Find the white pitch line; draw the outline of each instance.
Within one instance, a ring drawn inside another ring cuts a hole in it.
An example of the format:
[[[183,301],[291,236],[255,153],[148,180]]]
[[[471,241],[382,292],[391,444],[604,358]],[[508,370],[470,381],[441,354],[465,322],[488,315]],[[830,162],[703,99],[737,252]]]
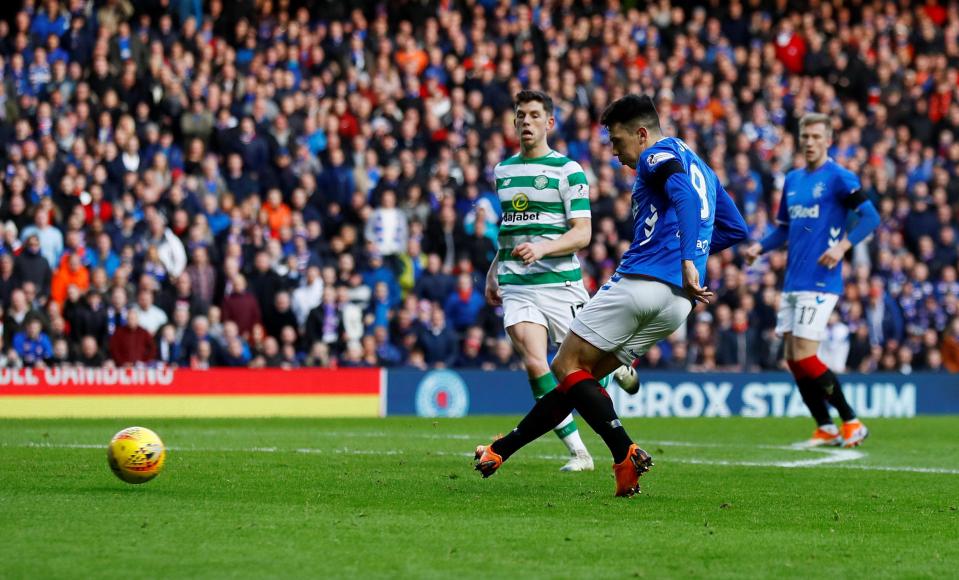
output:
[[[289,452],[307,454],[316,454],[329,453],[351,455],[400,455],[405,453],[401,450],[384,450],[337,448],[324,450],[317,448],[300,448],[288,449],[273,447],[232,448],[222,447],[189,447],[167,446],[168,451],[184,452],[229,453],[278,453]],[[52,449],[99,449],[106,450],[108,446],[100,444],[90,444],[72,443],[62,444],[40,443],[12,444],[2,443],[0,448],[29,448]]]
[[[100,444],[62,444],[36,443],[30,442],[32,443],[20,444],[0,444],[0,447],[17,448],[40,448],[63,449],[102,449],[106,450],[107,446]]]
[[[778,466],[786,468],[805,467],[809,467],[857,460],[867,456],[864,452],[848,449],[831,449],[819,448],[821,449],[809,450],[826,454],[826,456],[813,459],[779,462]],[[787,449],[798,450],[794,448],[785,447],[782,449]]]
[[[666,463],[736,467],[785,468],[836,468],[869,471],[921,473],[927,474],[959,475],[959,469],[930,467],[853,464],[847,463],[866,457],[865,452],[842,449],[804,449],[791,446],[773,446],[758,445],[750,447],[788,451],[825,453],[825,457],[792,461],[740,461],[692,458],[667,458]],[[374,455],[407,455],[403,450],[381,450],[338,448],[331,449],[309,448],[284,449],[272,447],[229,448],[169,447],[170,451],[185,452],[228,453],[232,452],[247,453],[276,453],[289,452],[305,454],[318,454],[331,453],[339,455],[369,456]],[[41,443],[9,444],[2,443],[0,447],[17,448],[82,449],[106,449],[106,445],[73,443],[63,444]],[[701,445],[691,442],[652,441],[648,443],[664,446],[697,447],[744,447],[741,445],[727,445],[711,443]],[[524,454],[523,457],[539,460],[558,461],[569,459],[564,455],[538,454]],[[464,452],[432,451],[430,455],[454,457],[472,457],[474,453]]]
[[[837,461],[849,461],[853,458],[835,459],[831,457],[826,457],[818,463],[812,463],[813,460],[789,462],[759,462],[722,460],[691,458],[670,458],[663,463],[671,463],[733,467],[752,467],[767,468],[772,467],[787,468],[810,468],[815,467],[845,469],[853,469],[867,471],[900,472],[951,475],[959,475],[959,469],[919,467],[907,466],[891,466],[837,463]],[[538,460],[561,461],[568,460],[568,455],[530,454],[522,456]],[[433,455],[467,457],[473,458],[473,453],[463,452],[432,452]],[[780,448],[794,450],[789,447]],[[830,450],[842,452],[844,450]]]
[[[859,470],[892,472],[903,471],[913,473],[941,474],[952,475],[959,475],[959,469],[940,468],[912,467],[883,466],[875,465],[851,464],[836,464],[828,466],[835,468]]]

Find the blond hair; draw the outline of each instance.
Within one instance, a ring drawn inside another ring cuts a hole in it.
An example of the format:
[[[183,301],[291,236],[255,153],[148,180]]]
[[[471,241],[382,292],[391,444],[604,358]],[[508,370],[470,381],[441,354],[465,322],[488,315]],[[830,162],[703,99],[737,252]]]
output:
[[[823,124],[826,130],[826,135],[827,139],[832,139],[833,133],[832,120],[830,116],[822,113],[807,113],[800,119],[799,124],[800,131],[808,125]]]

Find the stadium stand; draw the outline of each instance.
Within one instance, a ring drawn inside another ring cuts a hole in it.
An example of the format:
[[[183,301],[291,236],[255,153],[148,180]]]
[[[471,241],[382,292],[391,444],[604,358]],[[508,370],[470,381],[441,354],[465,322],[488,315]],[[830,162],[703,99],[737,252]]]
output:
[[[3,228],[0,249],[0,366],[166,364],[190,367],[402,366],[519,367],[503,332],[501,312],[482,299],[485,271],[495,254],[500,207],[491,184],[492,167],[518,147],[511,125],[511,96],[523,87],[548,91],[557,102],[551,146],[583,164],[591,185],[594,235],[581,260],[590,291],[611,274],[632,233],[629,194],[632,175],[612,157],[597,122],[604,105],[628,92],[653,94],[670,133],[681,137],[711,163],[747,217],[755,240],[765,233],[778,206],[784,174],[797,164],[797,122],[803,112],[822,111],[835,117],[834,159],[856,172],[883,217],[879,232],[850,252],[844,295],[830,325],[824,355],[836,370],[959,370],[959,293],[956,215],[959,210],[959,8],[937,3],[819,2],[819,13],[792,11],[788,2],[652,2],[642,11],[631,2],[367,1],[224,0],[27,0],[10,21],[0,20],[0,222]],[[647,353],[644,367],[701,370],[773,369],[781,345],[772,332],[785,255],[774,252],[751,269],[729,249],[709,262],[707,285],[719,295],[712,305],[698,307],[685,330]]]

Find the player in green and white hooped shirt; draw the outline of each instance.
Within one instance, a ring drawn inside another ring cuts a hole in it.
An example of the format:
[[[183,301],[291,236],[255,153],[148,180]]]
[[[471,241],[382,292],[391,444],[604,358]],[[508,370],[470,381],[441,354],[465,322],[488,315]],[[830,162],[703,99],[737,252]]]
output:
[[[504,324],[514,346],[524,361],[535,399],[541,398],[557,385],[547,361],[548,339],[558,344],[565,336],[577,309],[581,309],[588,299],[576,253],[588,245],[591,237],[591,218],[587,178],[579,164],[550,149],[547,143],[547,133],[554,128],[553,100],[543,92],[523,91],[516,95],[514,125],[520,138],[521,152],[495,167],[496,187],[504,212],[499,237],[499,251],[487,274],[486,299],[491,304],[504,304]],[[572,415],[568,415],[553,429],[569,449],[572,458],[561,469],[567,471],[593,470],[593,461],[583,443]]]

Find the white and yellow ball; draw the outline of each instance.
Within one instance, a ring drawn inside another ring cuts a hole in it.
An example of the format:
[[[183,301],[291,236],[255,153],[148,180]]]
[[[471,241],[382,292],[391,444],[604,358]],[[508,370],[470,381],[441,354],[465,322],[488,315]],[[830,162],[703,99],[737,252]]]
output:
[[[639,378],[635,369],[632,365],[623,365],[614,371],[613,376],[616,380],[621,388],[627,393],[631,395],[638,393],[640,387]]]
[[[149,429],[141,427],[129,427],[117,433],[111,440],[108,447],[108,461],[111,469],[116,476],[127,483],[136,484],[144,483],[156,477],[162,469],[166,458],[166,450],[162,441],[156,433]]]

